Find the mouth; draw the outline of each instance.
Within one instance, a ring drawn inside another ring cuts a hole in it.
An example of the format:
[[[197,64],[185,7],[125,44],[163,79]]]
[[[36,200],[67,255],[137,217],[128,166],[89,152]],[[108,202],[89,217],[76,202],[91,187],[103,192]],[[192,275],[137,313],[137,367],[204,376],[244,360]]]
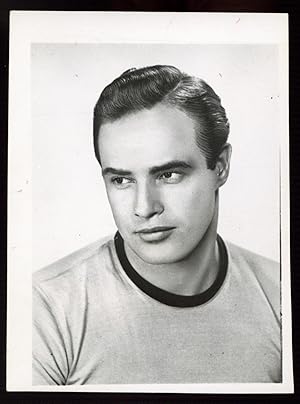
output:
[[[158,226],[158,227],[149,228],[145,228],[135,232],[143,241],[153,243],[162,241],[168,238],[171,234],[175,227],[162,226]]]

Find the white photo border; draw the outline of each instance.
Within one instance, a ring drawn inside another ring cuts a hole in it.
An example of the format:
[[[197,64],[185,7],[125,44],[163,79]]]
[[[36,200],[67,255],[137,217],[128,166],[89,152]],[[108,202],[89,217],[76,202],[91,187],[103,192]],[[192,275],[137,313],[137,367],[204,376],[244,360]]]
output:
[[[289,217],[289,161],[288,120],[288,14],[224,13],[204,13],[68,12],[12,11],[10,18],[9,118],[8,185],[8,269],[7,280],[8,284],[7,303],[7,391],[92,392],[212,393],[293,393],[291,311]],[[113,43],[234,44],[277,44],[280,50],[281,88],[281,111],[280,122],[281,128],[280,165],[281,181],[280,185],[281,263],[283,374],[282,383],[208,384],[171,384],[56,386],[32,386],[31,375],[32,352],[31,333],[32,219],[32,151],[30,97],[30,51],[32,43]]]

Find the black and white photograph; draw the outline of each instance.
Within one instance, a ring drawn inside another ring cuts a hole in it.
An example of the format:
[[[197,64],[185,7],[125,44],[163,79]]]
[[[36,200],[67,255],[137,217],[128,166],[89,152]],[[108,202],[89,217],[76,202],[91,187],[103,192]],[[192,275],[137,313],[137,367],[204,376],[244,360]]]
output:
[[[8,390],[55,391],[210,392],[293,392],[291,330],[289,243],[288,113],[287,14],[253,14],[111,13],[13,12],[11,19],[11,51],[9,126],[9,235],[8,312]]]

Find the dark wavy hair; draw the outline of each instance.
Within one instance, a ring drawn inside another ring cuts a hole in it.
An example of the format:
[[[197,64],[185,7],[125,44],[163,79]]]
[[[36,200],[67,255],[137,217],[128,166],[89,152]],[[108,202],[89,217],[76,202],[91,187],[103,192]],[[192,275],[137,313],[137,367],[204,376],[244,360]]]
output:
[[[146,109],[150,109],[159,103],[177,108],[183,111],[195,121],[195,139],[198,146],[204,155],[209,169],[214,169],[219,155],[228,138],[229,130],[229,123],[224,109],[221,104],[221,100],[211,87],[204,80],[189,75],[172,66],[162,65],[155,65],[138,69],[134,68],[127,70],[104,89],[97,102],[94,109],[93,134],[95,155],[101,165],[100,155],[98,147],[98,138],[101,125],[114,121],[124,116]]]

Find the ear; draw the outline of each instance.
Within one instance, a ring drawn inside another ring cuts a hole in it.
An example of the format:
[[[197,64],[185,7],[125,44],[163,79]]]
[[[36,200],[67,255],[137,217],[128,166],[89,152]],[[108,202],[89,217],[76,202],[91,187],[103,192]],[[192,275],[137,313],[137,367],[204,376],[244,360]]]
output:
[[[232,149],[231,145],[227,142],[223,147],[221,152],[218,157],[216,164],[216,166],[214,170],[217,178],[217,182],[216,184],[218,189],[220,187],[226,182],[229,175],[230,165],[230,161],[231,157]]]

